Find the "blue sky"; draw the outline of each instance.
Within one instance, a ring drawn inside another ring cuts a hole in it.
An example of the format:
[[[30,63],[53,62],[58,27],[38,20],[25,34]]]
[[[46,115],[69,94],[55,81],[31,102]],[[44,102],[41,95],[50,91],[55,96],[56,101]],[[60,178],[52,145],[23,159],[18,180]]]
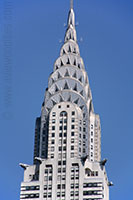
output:
[[[20,183],[23,178],[23,171],[19,166],[19,162],[32,164],[35,120],[37,116],[40,116],[42,101],[43,103],[45,89],[47,86],[49,74],[52,72],[54,62],[59,55],[61,44],[59,40],[63,40],[65,31],[64,22],[66,24],[69,7],[69,0],[8,0],[12,5],[7,12],[5,9],[7,0],[0,0],[0,25],[1,29],[0,36],[0,121],[1,128],[0,151],[0,200],[19,200]],[[76,20],[79,24],[77,30],[81,55],[84,61],[86,70],[88,74],[93,97],[93,101],[95,112],[99,114],[101,119],[102,137],[102,158],[108,158],[107,169],[109,180],[113,181],[115,186],[110,189],[110,200],[132,200],[133,154],[133,130],[132,132],[133,119],[132,115],[133,111],[133,35],[133,0],[77,0],[73,2],[76,16]],[[8,51],[5,45],[5,38],[11,42]],[[6,66],[5,62],[7,54],[10,59],[10,64]],[[11,25],[6,33],[7,24]],[[82,36],[84,42],[79,42]]]

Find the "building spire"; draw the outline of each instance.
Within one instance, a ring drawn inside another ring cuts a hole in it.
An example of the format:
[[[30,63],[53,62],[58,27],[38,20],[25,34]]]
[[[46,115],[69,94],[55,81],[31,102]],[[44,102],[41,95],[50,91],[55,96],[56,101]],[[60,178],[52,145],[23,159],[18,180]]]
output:
[[[70,0],[70,9],[73,9],[73,0]]]

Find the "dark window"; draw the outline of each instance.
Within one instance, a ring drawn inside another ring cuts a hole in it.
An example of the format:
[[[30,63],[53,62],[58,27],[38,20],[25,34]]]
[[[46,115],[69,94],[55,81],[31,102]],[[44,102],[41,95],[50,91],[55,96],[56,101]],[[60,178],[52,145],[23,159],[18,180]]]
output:
[[[75,115],[75,111],[72,111],[72,115]]]
[[[61,161],[58,161],[58,165],[61,165]]]
[[[67,135],[67,133],[64,133],[64,137],[68,136]]]
[[[55,133],[52,133],[52,137],[55,137]]]
[[[74,132],[71,132],[71,136],[74,136]]]
[[[74,146],[71,146],[71,150],[74,150]]]
[[[62,137],[62,133],[59,133],[59,137]]]
[[[75,118],[71,118],[73,119],[70,121],[75,122]]]
[[[59,151],[63,150],[62,149],[62,147],[59,147]]]
[[[66,165],[66,161],[63,161],[63,165]]]
[[[58,184],[57,187],[57,189],[60,189],[61,188],[61,184]]]
[[[73,125],[70,127],[73,129],[76,127]]]
[[[64,145],[63,150],[66,150],[66,146],[65,147]]]

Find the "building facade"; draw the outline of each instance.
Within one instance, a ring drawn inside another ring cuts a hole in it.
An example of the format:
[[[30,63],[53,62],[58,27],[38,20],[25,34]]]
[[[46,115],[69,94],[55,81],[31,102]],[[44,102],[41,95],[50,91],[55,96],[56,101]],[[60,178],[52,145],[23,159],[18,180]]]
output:
[[[87,74],[85,70],[83,61],[80,55],[79,47],[77,41],[75,26],[75,18],[72,6],[69,11],[67,29],[65,35],[64,43],[61,48],[59,57],[54,64],[54,69],[48,80],[48,88],[46,88],[44,101],[42,105],[41,116],[36,119],[34,153],[34,165],[20,164],[20,166],[24,168],[24,179],[21,185],[20,199],[30,200],[28,199],[43,200],[109,200],[109,185],[112,185],[108,180],[105,168],[106,159],[101,162],[101,132],[99,115],[95,114],[93,107],[91,91],[90,88]]]

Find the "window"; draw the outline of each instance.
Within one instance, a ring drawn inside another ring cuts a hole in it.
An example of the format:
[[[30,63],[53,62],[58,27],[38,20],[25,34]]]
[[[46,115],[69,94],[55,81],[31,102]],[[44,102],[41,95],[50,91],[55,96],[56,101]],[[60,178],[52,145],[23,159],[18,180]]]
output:
[[[62,192],[62,197],[65,197],[65,192]]]
[[[47,174],[48,173],[48,169],[45,169],[44,173]]]
[[[73,119],[70,121],[75,122],[75,118],[71,118]]]
[[[61,179],[61,175],[58,175],[57,180],[60,181]]]
[[[74,150],[74,146],[71,146],[71,150]]]
[[[68,108],[71,106],[67,105],[67,109]]]
[[[55,126],[52,126],[52,130],[55,130]]]
[[[49,184],[48,189],[52,189],[52,185],[50,185]]]
[[[93,131],[91,131],[91,136],[93,136]]]
[[[62,175],[62,180],[65,180],[65,175]]]
[[[66,161],[63,161],[63,165],[66,165]]]
[[[57,189],[61,189],[61,184],[58,184],[57,187]]]
[[[71,188],[74,188],[74,184],[71,184]]]
[[[71,136],[74,136],[74,132],[71,132]]]
[[[61,171],[66,172],[66,168],[62,168],[64,169]]]
[[[52,137],[55,137],[55,133],[52,133]]]
[[[74,153],[71,153],[71,158],[75,157],[74,156]]]
[[[58,168],[58,172],[60,173],[61,172],[61,168]]]
[[[65,184],[62,184],[62,189],[65,189]]]
[[[72,115],[75,115],[75,111],[72,111]]]
[[[64,152],[66,150],[66,146],[64,146],[63,148]]]
[[[54,154],[51,154],[51,158],[54,158]]]
[[[51,151],[54,151],[54,147],[51,147]]]
[[[91,142],[93,142],[93,138],[91,138]]]
[[[70,127],[73,129],[76,127],[73,125]]]
[[[64,126],[64,130],[67,130],[67,126]]]
[[[87,138],[86,137],[86,135],[83,135],[83,139]]]
[[[59,137],[62,137],[62,133],[59,133]]]
[[[64,137],[68,136],[67,135],[66,131],[64,134]]]
[[[74,138],[72,138],[71,141],[71,143],[74,143]]]
[[[62,149],[62,147],[57,148],[59,149],[60,152]]]
[[[47,185],[44,185],[44,190],[47,190]]]
[[[52,180],[52,176],[49,176],[49,180]]]
[[[58,192],[57,195],[57,197],[60,197],[60,192]]]
[[[56,115],[55,111],[54,113],[53,111],[52,116],[55,117]]]
[[[91,124],[91,129],[93,129],[93,124]]]
[[[51,144],[54,144],[56,142],[53,140],[51,140]]]
[[[63,153],[63,158],[66,158],[66,153]]]
[[[59,105],[58,108],[61,108],[61,105]]]
[[[61,161],[58,161],[58,165],[61,165]]]
[[[52,123],[55,123],[55,119],[52,119]]]

